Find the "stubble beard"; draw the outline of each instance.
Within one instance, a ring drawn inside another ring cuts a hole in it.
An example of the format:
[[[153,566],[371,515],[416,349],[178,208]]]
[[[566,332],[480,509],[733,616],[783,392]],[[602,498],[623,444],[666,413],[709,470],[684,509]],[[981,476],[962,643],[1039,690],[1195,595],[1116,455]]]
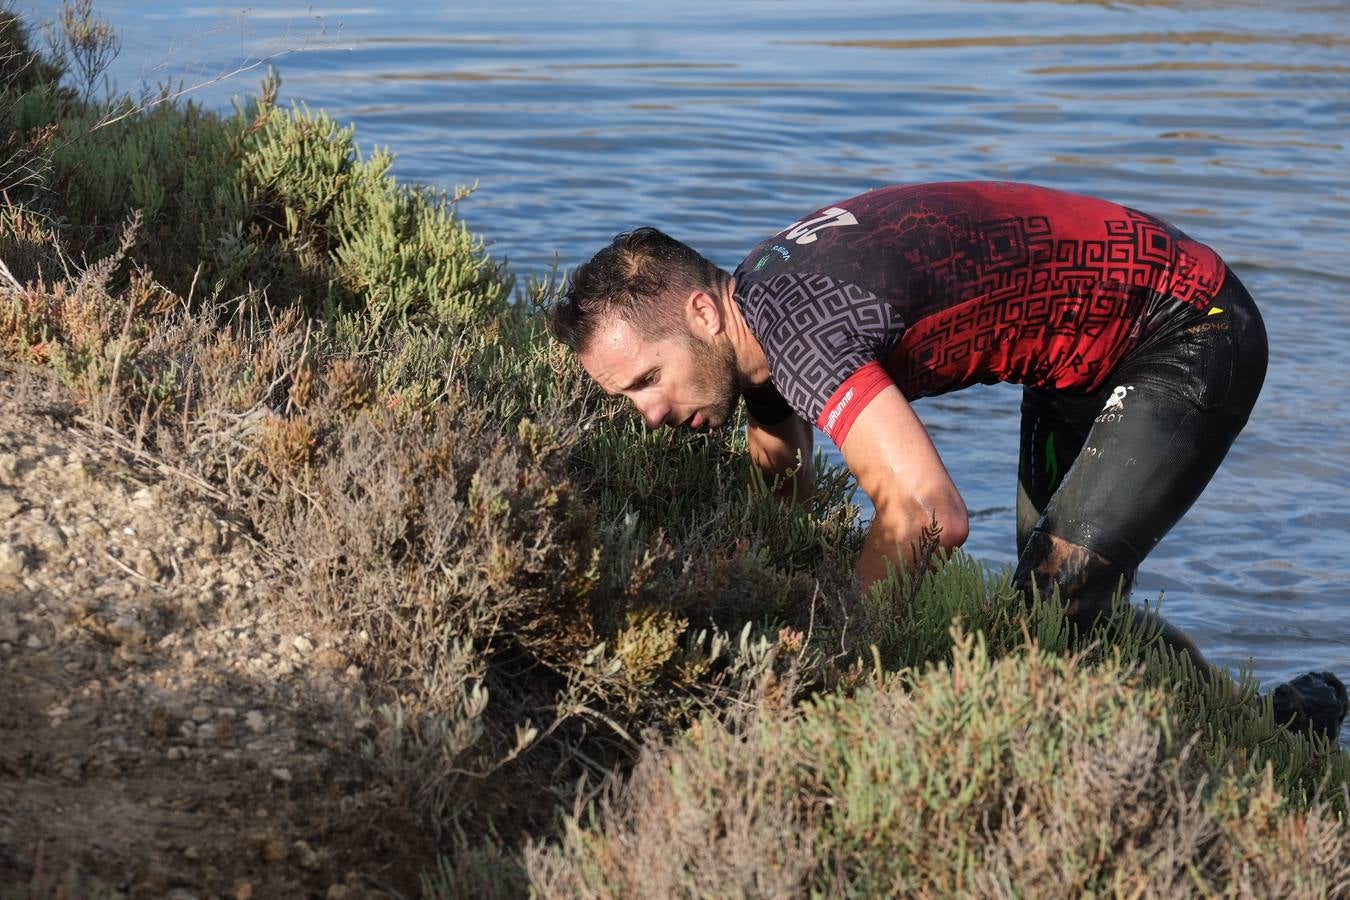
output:
[[[694,387],[698,395],[708,398],[702,407],[709,428],[720,428],[730,421],[740,394],[740,386],[734,348],[728,343],[705,343],[690,334],[691,354],[695,368]]]

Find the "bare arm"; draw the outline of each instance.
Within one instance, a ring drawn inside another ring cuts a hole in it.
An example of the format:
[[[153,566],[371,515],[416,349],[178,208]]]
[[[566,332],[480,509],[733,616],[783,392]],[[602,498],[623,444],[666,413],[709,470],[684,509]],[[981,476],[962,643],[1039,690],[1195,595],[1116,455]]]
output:
[[[936,520],[940,528],[939,545],[947,551],[964,543],[968,533],[967,509],[926,430],[897,387],[889,385],[866,405],[848,432],[841,448],[844,460],[877,510],[858,564],[858,576],[864,590],[887,575],[887,564],[903,563],[912,572],[918,561],[913,558],[924,528]]]
[[[763,425],[747,414],[749,450],[753,464],[763,472],[770,483],[776,478],[782,478],[795,467],[795,474],[785,479],[778,489],[779,496],[799,503],[810,510],[815,482],[813,463],[813,434],[811,426],[796,414],[776,425]]]

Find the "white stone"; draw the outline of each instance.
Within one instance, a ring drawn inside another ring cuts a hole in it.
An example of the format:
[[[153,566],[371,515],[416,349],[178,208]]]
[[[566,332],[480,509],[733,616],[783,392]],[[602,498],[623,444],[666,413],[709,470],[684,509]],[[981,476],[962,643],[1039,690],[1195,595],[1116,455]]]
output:
[[[18,575],[26,569],[29,563],[28,556],[22,548],[8,542],[0,542],[0,574]]]

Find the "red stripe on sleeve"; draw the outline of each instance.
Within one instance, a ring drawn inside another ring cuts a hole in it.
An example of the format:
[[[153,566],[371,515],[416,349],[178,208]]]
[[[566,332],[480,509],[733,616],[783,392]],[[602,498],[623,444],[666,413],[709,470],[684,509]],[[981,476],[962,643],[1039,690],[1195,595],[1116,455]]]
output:
[[[841,447],[854,421],[867,404],[886,387],[893,384],[892,379],[879,362],[874,361],[862,366],[844,381],[826,403],[816,425],[830,437],[837,446]]]

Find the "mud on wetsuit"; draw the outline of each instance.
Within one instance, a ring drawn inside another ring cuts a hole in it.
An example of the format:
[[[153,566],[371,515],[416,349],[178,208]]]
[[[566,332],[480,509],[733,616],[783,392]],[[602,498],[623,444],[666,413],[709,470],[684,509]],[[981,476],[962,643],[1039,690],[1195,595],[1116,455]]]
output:
[[[1123,576],[1127,586],[1144,557],[1198,497],[1245,423],[1264,379],[1267,358],[1265,330],[1251,297],[1215,252],[1155,217],[1113,203],[1029,185],[993,181],[887,187],[822,208],[758,245],[735,272],[735,298],[768,359],[772,382],[745,395],[748,412],[761,423],[774,425],[796,412],[841,445],[858,414],[887,384],[895,383],[908,401],[996,380],[1023,384],[1018,514],[1019,584],[1051,585],[1040,573],[1053,534],[1102,556],[1115,569],[1096,580],[1109,595]]]

